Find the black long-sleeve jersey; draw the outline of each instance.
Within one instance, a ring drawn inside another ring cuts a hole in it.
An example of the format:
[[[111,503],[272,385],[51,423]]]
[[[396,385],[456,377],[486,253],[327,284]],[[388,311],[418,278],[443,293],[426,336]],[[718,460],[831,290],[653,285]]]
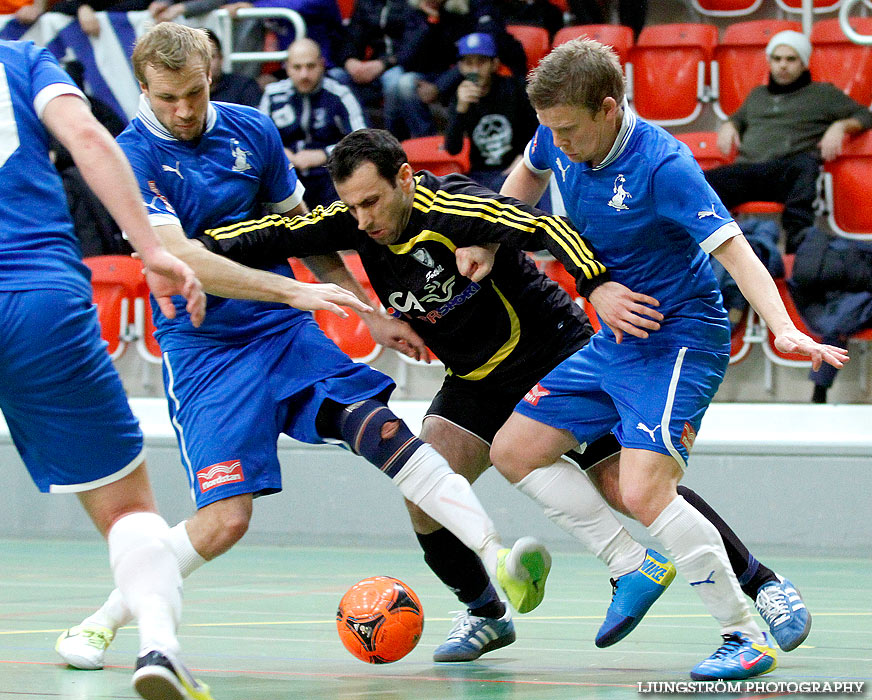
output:
[[[549,249],[579,281],[579,290],[588,291],[609,276],[585,240],[563,219],[545,214],[514,199],[498,195],[457,174],[439,178],[425,171],[417,172],[413,208],[408,224],[395,244],[378,244],[357,227],[357,221],[341,201],[316,209],[304,216],[289,218],[274,215],[207,231],[199,238],[210,250],[256,268],[285,259],[351,249],[357,251],[376,294],[390,314],[408,321],[452,374],[467,380],[498,379],[540,363],[547,370],[582,345],[592,332],[586,316],[561,288],[542,273],[520,248],[531,250]],[[490,242],[501,242],[492,272],[478,284],[459,274],[454,254],[457,248]]]

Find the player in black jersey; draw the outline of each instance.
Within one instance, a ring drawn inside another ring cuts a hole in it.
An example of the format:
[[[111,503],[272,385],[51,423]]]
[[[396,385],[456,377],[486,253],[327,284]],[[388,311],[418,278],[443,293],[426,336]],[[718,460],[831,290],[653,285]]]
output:
[[[335,149],[327,166],[343,201],[292,219],[272,216],[208,231],[199,239],[211,250],[250,265],[349,249],[357,250],[375,292],[391,314],[406,321],[445,364],[447,376],[427,412],[421,436],[446,458],[453,469],[473,482],[489,465],[489,442],[516,405],[547,372],[584,344],[593,332],[581,309],[552,281],[516,246],[551,249],[577,278],[579,292],[584,296],[609,275],[584,239],[564,221],[487,190],[461,176],[436,177],[425,171],[413,173],[398,142],[386,132],[368,129],[348,134]],[[447,639],[433,654],[436,661],[466,661],[513,642],[515,635],[508,609],[499,599],[478,557],[445,529],[408,502],[413,525],[429,566],[466,606]],[[597,640],[599,647],[615,643],[630,633],[675,573],[665,559],[635,542],[612,514],[589,480],[584,479],[569,497],[588,504],[586,521],[556,522],[583,543],[609,567],[615,594]],[[732,565],[746,593],[754,599],[762,586],[777,579],[774,573],[757,562],[731,530],[696,493],[680,485],[680,493],[717,526],[726,543]],[[593,477],[615,458],[621,448],[611,435],[570,456]],[[489,274],[475,282],[464,276],[475,266],[461,249],[488,241],[510,243],[499,247]],[[628,600],[622,591],[636,589],[642,566],[663,568],[663,575],[641,599]],[[637,334],[658,328],[654,317],[637,315],[629,320],[623,332]],[[629,291],[641,314],[649,298]]]

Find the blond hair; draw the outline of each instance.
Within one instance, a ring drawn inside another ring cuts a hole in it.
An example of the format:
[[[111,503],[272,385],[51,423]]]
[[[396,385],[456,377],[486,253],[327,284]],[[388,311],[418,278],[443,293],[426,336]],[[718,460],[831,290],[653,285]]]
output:
[[[132,62],[135,76],[140,83],[147,85],[145,70],[147,66],[175,71],[181,70],[192,60],[200,59],[208,71],[210,65],[212,50],[212,45],[206,32],[201,29],[196,29],[172,22],[163,22],[150,29],[137,40],[132,56]]]
[[[578,106],[586,108],[593,114],[599,112],[606,97],[612,97],[620,105],[624,99],[625,87],[623,73],[617,56],[611,48],[593,40],[581,38],[570,41],[555,48],[530,72],[528,79],[527,94],[534,109],[546,109],[560,105]]]

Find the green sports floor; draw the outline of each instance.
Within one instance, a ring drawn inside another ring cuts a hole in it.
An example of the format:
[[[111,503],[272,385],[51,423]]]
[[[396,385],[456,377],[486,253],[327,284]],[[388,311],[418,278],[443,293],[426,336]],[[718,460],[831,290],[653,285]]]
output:
[[[211,686],[215,700],[350,699],[420,700],[429,698],[512,699],[643,697],[638,683],[687,680],[690,667],[714,651],[720,641],[714,624],[689,586],[678,579],[631,636],[611,649],[597,650],[592,642],[611,595],[605,569],[590,556],[557,552],[544,603],[531,614],[516,617],[518,642],[469,664],[433,664],[430,656],[447,632],[458,603],[432,576],[415,549],[239,547],[193,574],[186,582],[184,619],[180,635],[187,663]],[[105,671],[76,671],[63,666],[52,649],[57,635],[99,605],[112,586],[105,550],[95,536],[94,542],[0,541],[0,698],[85,700],[137,697],[129,684],[138,644],[134,627],[121,630],[108,653]],[[872,694],[872,560],[762,556],[764,562],[790,578],[801,591],[815,619],[807,643],[789,654],[779,653],[779,668],[762,678],[768,681],[865,681],[864,698]],[[340,596],[355,581],[376,574],[392,575],[406,581],[421,597],[426,620],[422,641],[408,657],[394,664],[373,667],[353,658],[340,644],[333,619]],[[758,699],[788,695],[781,689],[730,695]]]

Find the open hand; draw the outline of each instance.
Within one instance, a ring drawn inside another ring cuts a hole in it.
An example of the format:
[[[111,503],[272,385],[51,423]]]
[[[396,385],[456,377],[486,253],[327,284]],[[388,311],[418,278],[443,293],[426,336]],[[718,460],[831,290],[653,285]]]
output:
[[[624,333],[644,339],[648,337],[648,331],[657,331],[660,327],[660,322],[664,318],[662,314],[651,307],[659,306],[659,301],[649,296],[634,292],[618,282],[608,281],[595,288],[589,298],[602,322],[613,331],[617,343],[621,343]]]
[[[190,267],[185,263],[164,249],[157,249],[142,258],[145,266],[144,271],[147,283],[162,313],[168,318],[174,318],[177,312],[170,297],[181,294],[187,300],[186,309],[195,328],[200,326],[205,316],[206,298],[200,282]]]
[[[846,350],[835,346],[820,344],[797,329],[793,329],[775,337],[775,347],[782,352],[795,353],[810,356],[812,363],[812,369],[817,371],[824,362],[840,369],[850,359]]]

